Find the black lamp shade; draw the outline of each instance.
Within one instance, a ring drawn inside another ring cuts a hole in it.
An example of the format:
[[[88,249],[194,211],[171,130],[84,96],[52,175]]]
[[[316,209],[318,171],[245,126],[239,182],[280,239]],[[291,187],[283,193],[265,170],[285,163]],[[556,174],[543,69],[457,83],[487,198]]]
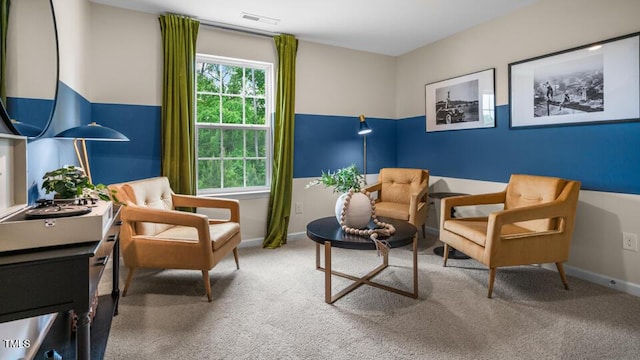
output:
[[[372,130],[367,124],[364,115],[360,115],[359,131],[358,132],[359,135],[363,135],[368,134],[372,132]]]

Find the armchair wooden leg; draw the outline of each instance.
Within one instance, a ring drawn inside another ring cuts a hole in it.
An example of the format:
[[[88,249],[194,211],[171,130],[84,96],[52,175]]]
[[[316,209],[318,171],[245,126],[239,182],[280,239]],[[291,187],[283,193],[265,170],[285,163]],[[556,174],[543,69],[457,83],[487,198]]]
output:
[[[444,245],[443,258],[443,267],[446,267],[448,258],[449,250],[449,245],[445,243]]]
[[[495,267],[491,267],[493,268],[490,268],[489,276],[488,293],[488,298],[491,298],[495,279],[496,272],[496,268]]]
[[[136,268],[129,268],[129,269],[124,289],[123,288],[122,296],[125,297],[132,280],[134,272],[135,272]]]
[[[202,272],[205,288],[207,294],[208,302],[212,302],[211,289],[209,274],[208,270],[202,270]]]
[[[237,269],[239,269],[239,260],[237,247],[233,249],[233,254],[235,261]]]
[[[568,282],[564,269],[563,264],[562,262],[558,262],[556,263],[555,263],[559,274],[566,290],[569,290]]]
[[[424,224],[422,224],[422,238],[426,238],[426,225]]]

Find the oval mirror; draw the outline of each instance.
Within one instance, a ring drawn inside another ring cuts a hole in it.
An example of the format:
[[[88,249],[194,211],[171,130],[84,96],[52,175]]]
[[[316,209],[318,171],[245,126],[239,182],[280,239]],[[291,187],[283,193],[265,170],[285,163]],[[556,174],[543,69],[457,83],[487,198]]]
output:
[[[33,138],[41,135],[47,130],[55,108],[59,67],[57,30],[53,5],[51,0],[0,0],[1,7],[0,22],[2,24],[0,36],[7,40],[4,49],[0,49],[4,69],[0,69],[0,88],[5,89],[0,98],[0,114],[8,128],[15,134]]]

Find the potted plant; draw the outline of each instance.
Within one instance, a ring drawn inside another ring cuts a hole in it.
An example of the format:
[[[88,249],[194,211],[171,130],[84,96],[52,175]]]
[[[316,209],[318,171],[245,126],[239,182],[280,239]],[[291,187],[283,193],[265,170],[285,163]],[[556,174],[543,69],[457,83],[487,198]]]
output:
[[[105,185],[101,184],[94,185],[90,182],[83,169],[72,165],[67,165],[44,174],[43,179],[42,188],[46,194],[55,193],[54,198],[59,199],[92,199],[111,200],[111,193]]]
[[[321,184],[328,188],[332,187],[334,192],[345,193],[349,192],[352,188],[355,192],[359,192],[364,181],[364,177],[360,173],[357,167],[353,164],[349,166],[338,170],[333,173],[329,171],[325,173],[323,170],[321,177],[307,184],[306,188]]]
[[[372,215],[373,210],[369,196],[361,192],[362,185],[364,184],[364,176],[361,174],[356,166],[354,164],[333,172],[322,172],[321,177],[307,184],[305,188],[321,184],[329,188],[333,188],[334,193],[338,192],[343,194],[337,199],[335,209],[336,218],[340,224],[343,211],[345,216],[345,223],[348,227],[361,229],[367,227]],[[345,202],[348,197],[347,207],[345,210]]]

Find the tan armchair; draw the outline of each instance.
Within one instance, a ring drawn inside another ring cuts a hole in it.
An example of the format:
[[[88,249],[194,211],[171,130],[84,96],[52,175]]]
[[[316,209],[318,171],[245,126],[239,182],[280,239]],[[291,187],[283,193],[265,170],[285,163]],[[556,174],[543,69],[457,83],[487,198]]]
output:
[[[186,269],[201,270],[208,299],[212,300],[209,272],[228,252],[233,252],[237,268],[239,268],[237,245],[241,242],[239,212],[239,204],[237,200],[206,198],[174,194],[166,176],[112,185],[111,189],[116,191],[118,200],[125,202],[121,215],[123,223],[120,235],[121,250],[124,262],[129,270],[123,293],[125,297],[135,271],[139,268]],[[174,210],[176,207],[201,207],[226,209],[230,212],[229,220],[210,219],[204,215]]]
[[[446,267],[449,245],[489,267],[488,297],[491,298],[497,267],[544,263],[555,263],[565,288],[568,289],[568,284],[562,263],[568,259],[573,230],[580,186],[580,182],[557,178],[527,175],[512,175],[505,191],[497,193],[452,197],[441,200],[440,240],[445,243],[444,256],[444,265]],[[452,218],[451,210],[454,206],[503,204],[503,210],[494,212],[487,217]]]
[[[425,226],[428,208],[429,170],[402,168],[383,168],[380,171],[377,183],[364,188],[371,193],[378,193],[375,210],[376,216],[383,216],[407,221],[417,227],[422,227],[423,237],[425,233]]]

